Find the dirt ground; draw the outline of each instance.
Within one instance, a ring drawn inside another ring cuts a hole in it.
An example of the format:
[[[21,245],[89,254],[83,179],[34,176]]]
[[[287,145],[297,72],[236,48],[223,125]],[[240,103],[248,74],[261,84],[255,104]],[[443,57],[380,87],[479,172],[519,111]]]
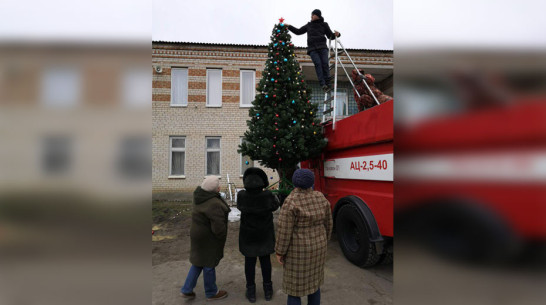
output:
[[[153,220],[152,229],[157,229],[152,237],[152,274],[153,278],[152,305],[190,304],[207,304],[204,294],[203,281],[201,276],[195,289],[197,296],[194,300],[187,301],[180,296],[180,291],[190,266],[189,260],[190,242],[189,231],[191,220],[191,203],[180,204],[153,203]],[[321,304],[349,305],[354,304],[393,304],[393,264],[381,265],[368,269],[362,269],[350,263],[344,256],[334,233],[329,243],[325,272],[325,281],[321,289]],[[216,270],[218,288],[228,291],[229,295],[226,299],[216,301],[217,304],[249,304],[245,297],[244,258],[238,249],[238,240],[239,222],[230,222],[228,228],[228,235],[223,258]],[[282,276],[282,267],[272,255],[274,296],[272,300],[268,302],[264,300],[261,278],[261,270],[258,262],[256,270],[257,298],[256,304],[266,304],[271,305],[286,304],[286,295],[281,290]],[[302,300],[302,304],[306,304],[306,300]],[[276,211],[275,219],[279,216]]]

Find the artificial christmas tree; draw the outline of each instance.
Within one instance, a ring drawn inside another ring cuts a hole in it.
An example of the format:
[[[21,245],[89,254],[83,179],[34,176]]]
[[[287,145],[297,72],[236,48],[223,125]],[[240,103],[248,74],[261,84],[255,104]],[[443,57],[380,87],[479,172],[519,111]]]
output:
[[[294,46],[291,42],[291,37],[281,17],[280,23],[276,24],[272,32],[268,55],[262,77],[257,88],[257,93],[249,111],[248,129],[244,135],[244,140],[238,151],[254,160],[259,160],[260,164],[268,167],[277,170],[280,180],[280,188],[286,188],[286,182],[291,180],[291,176],[299,162],[319,156],[326,143],[321,132],[320,120],[316,118],[317,106],[310,101],[311,92],[307,87],[301,68],[295,56]]]

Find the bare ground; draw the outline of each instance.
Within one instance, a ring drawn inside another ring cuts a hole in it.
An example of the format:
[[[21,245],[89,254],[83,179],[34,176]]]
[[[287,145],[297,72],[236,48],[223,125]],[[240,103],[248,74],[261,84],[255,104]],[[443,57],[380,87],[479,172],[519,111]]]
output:
[[[154,203],[153,227],[160,229],[154,232],[152,244],[152,271],[153,281],[152,304],[157,305],[188,304],[207,304],[201,277],[195,289],[197,296],[193,301],[187,301],[180,296],[180,290],[190,266],[189,259],[190,242],[189,231],[191,220],[191,204],[166,204]],[[325,281],[321,289],[321,296],[322,304],[348,305],[353,304],[392,304],[393,282],[393,264],[381,265],[368,269],[362,269],[348,262],[341,251],[335,233],[329,243],[327,259],[325,270]],[[244,258],[238,249],[238,240],[239,222],[230,222],[228,228],[228,236],[224,253],[224,257],[216,269],[218,289],[228,290],[229,296],[225,299],[214,302],[218,304],[250,304],[245,297]],[[274,295],[272,301],[266,302],[263,296],[263,290],[261,286],[261,270],[258,265],[256,269],[257,299],[256,304],[264,304],[271,305],[286,304],[286,295],[281,290],[282,276],[282,267],[272,255]],[[166,212],[162,207],[168,208]],[[301,304],[307,304],[305,300]]]

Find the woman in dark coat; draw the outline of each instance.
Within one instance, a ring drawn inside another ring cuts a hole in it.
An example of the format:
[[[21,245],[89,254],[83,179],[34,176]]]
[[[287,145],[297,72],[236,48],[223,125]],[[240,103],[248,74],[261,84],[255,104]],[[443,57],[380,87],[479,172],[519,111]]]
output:
[[[263,189],[269,185],[267,176],[263,170],[253,167],[246,170],[243,176],[243,181],[245,189],[239,192],[237,196],[237,207],[241,212],[241,219],[239,239],[239,248],[241,253],[245,256],[246,296],[248,300],[253,304],[256,300],[255,267],[258,258],[259,258],[262,271],[264,294],[267,301],[271,300],[273,292],[271,277],[272,270],[270,256],[274,252],[275,242],[275,235],[272,212],[278,208],[278,204],[273,194],[268,190]]]
[[[230,209],[226,202],[222,199],[219,193],[219,179],[215,176],[207,176],[201,185],[194,191],[194,195],[192,217],[192,222],[190,230],[191,245],[190,256],[190,261],[192,265],[189,271],[184,285],[181,289],[181,294],[184,298],[193,299],[196,295],[193,291],[196,285],[199,275],[203,272],[205,292],[207,300],[216,300],[225,298],[228,294],[225,290],[218,290],[216,283],[216,277],[215,268],[223,257],[225,243],[227,236],[227,222]]]
[[[330,81],[329,73],[328,50],[326,43],[326,37],[333,39],[340,36],[340,33],[336,31],[332,32],[327,22],[325,23],[320,10],[316,9],[312,11],[312,13],[310,22],[298,29],[286,23],[286,25],[290,31],[297,35],[301,35],[307,33],[307,45],[308,43],[307,53],[311,58],[314,64],[317,76],[324,91],[329,90],[329,79]]]

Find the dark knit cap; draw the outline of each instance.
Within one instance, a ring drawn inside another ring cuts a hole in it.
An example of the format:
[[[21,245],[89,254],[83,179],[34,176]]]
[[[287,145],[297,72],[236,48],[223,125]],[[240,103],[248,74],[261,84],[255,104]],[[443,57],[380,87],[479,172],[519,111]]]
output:
[[[303,189],[307,189],[313,186],[314,184],[314,176],[313,172],[307,169],[299,169],[294,172],[292,179],[292,181],[295,187],[298,187]]]
[[[312,15],[317,15],[318,17],[322,17],[321,15],[321,11],[318,9],[316,9],[312,11]]]

